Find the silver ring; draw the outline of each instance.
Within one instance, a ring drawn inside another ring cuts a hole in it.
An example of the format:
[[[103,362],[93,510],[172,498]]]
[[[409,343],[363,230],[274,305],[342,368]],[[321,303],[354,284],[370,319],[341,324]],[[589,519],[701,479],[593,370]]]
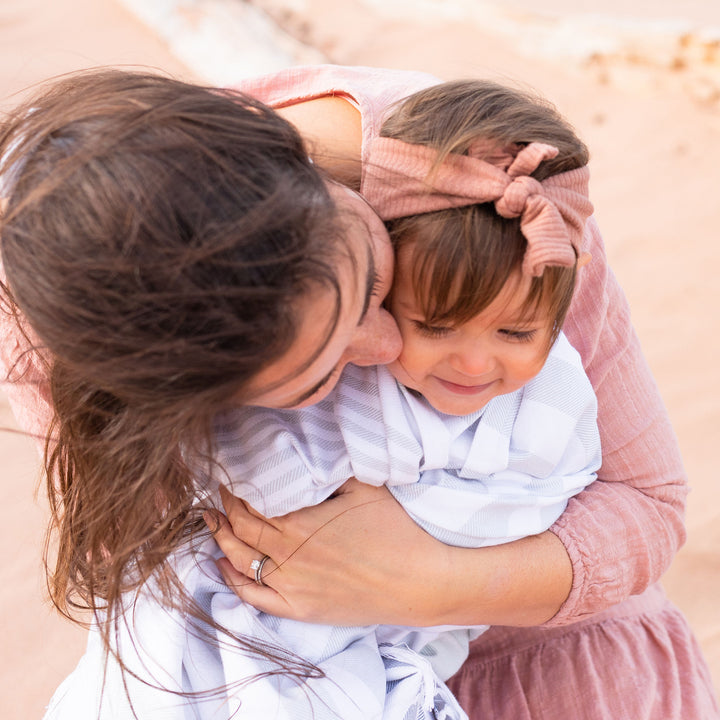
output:
[[[250,568],[254,573],[254,578],[256,583],[261,586],[265,586],[262,577],[262,573],[264,565],[270,556],[266,554],[259,560],[256,559],[251,562]]]

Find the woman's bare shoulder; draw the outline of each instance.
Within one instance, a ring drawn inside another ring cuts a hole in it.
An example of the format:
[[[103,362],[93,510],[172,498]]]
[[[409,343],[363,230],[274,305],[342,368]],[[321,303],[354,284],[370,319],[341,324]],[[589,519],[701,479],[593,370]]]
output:
[[[307,143],[309,152],[316,164],[328,172],[338,181],[355,188],[359,187],[361,170],[362,124],[360,111],[345,97],[338,95],[329,95],[302,101],[275,110],[296,127]]]

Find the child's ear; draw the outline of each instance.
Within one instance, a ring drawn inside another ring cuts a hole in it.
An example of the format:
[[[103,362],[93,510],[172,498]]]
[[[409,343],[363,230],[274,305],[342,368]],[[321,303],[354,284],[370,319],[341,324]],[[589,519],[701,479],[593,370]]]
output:
[[[6,208],[8,203],[8,199],[0,197],[0,216],[3,214]]]
[[[589,252],[581,252],[578,258],[576,266],[578,270],[591,262],[592,257]]]

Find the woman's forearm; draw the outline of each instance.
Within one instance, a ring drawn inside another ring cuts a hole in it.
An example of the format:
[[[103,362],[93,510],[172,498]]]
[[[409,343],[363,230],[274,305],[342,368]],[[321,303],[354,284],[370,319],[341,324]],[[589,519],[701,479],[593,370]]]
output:
[[[225,495],[225,509],[231,525],[223,520],[215,537],[229,560],[220,566],[229,584],[235,588],[238,595],[260,609],[273,614],[303,620],[339,624],[361,624],[380,623],[420,626],[443,624],[471,625],[486,624],[532,625],[546,621],[555,614],[567,596],[573,580],[569,557],[557,537],[548,532],[503,545],[474,549],[452,547],[439,542],[417,526],[387,490],[349,481],[335,498],[281,518],[266,519],[247,509],[240,501]],[[265,554],[270,556],[262,576],[267,588],[254,583],[250,563]]]
[[[541,534],[505,544],[478,549],[451,548],[447,582],[436,585],[435,590],[441,596],[436,601],[433,623],[469,625],[474,624],[513,625],[517,626],[542,624],[554,616],[567,598],[572,585],[572,567],[567,552],[557,536],[548,531]]]

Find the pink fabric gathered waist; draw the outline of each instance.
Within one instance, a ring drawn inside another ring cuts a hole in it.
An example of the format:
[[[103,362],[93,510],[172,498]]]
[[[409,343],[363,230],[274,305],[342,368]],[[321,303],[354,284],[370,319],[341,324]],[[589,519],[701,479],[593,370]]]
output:
[[[660,611],[668,607],[669,602],[661,585],[657,582],[640,595],[632,596],[625,601],[583,620],[560,627],[537,626],[533,627],[515,627],[495,626],[491,628],[473,643],[471,650],[482,656],[483,661],[489,661],[507,654],[514,654],[526,648],[551,641],[582,630],[585,626],[596,626],[603,623]]]
[[[461,669],[448,683],[471,720],[694,720],[720,720],[720,713],[711,677],[696,640],[682,613],[669,601],[657,583],[644,592],[592,617],[566,626],[517,628],[493,627],[472,643],[469,658]]]

